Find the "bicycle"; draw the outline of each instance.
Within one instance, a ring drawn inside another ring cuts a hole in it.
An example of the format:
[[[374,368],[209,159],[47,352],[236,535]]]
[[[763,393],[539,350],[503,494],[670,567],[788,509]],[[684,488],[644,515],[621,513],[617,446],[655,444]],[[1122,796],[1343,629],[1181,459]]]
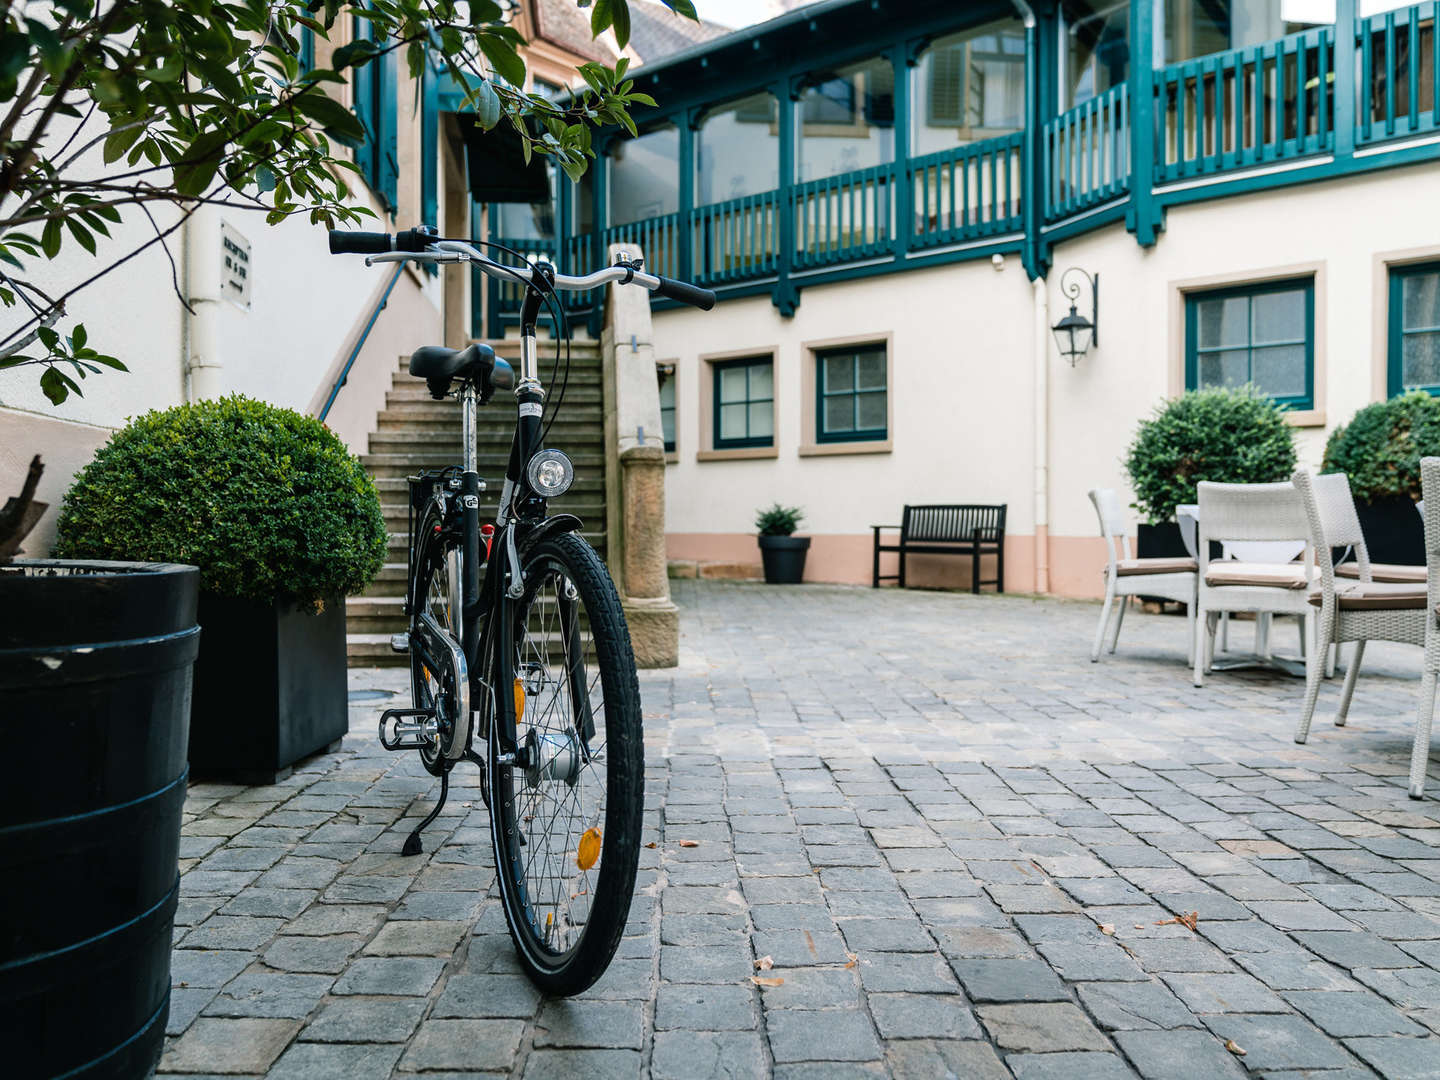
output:
[[[712,292],[642,271],[639,261],[626,258],[584,277],[563,276],[543,261],[514,266],[495,261],[468,242],[441,238],[432,226],[394,234],[330,231],[331,254],[364,254],[368,265],[385,262],[466,263],[526,287],[520,315],[520,373],[481,342],[462,349],[422,346],[409,359],[409,373],[424,379],[433,398],[460,398],[463,462],[410,477],[410,530],[406,601],[409,631],[392,639],[392,647],[411,656],[412,708],[387,710],[380,719],[380,739],[386,750],[417,750],[425,768],[441,782],[439,801],[404,843],[405,855],[422,851],[420,833],[436,819],[448,798],[450,769],[464,759],[479,766],[503,908],[523,969],[543,991],[574,995],[593,985],[610,963],[627,919],[638,864],[644,797],[642,717],[634,657],[619,597],[602,560],[579,534],[580,518],[547,512],[547,501],[564,493],[575,479],[573,465],[560,450],[541,448],[546,392],[540,380],[536,326],[543,305],[560,290],[584,291],[616,282],[632,283],[708,311],[716,301]],[[495,523],[480,525],[476,438],[477,408],[511,389],[519,409]]]

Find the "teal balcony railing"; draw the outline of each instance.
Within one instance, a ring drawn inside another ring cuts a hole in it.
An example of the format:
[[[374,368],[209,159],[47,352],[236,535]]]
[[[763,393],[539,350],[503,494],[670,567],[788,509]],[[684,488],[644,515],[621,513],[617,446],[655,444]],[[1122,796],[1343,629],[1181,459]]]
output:
[[[1124,220],[1142,243],[1153,243],[1171,205],[1440,157],[1440,76],[1436,76],[1440,0],[1372,16],[1358,16],[1358,0],[1336,0],[1341,20],[1271,41],[1132,73],[1129,80],[1057,116],[1035,119],[1033,128],[915,156],[906,153],[903,121],[915,108],[912,83],[896,79],[892,106],[897,160],[829,177],[802,181],[781,138],[776,189],[696,207],[680,199],[680,211],[564,239],[555,252],[524,248],[556,259],[563,272],[583,272],[597,264],[613,241],[641,247],[650,269],[739,296],[769,289],[781,310],[790,310],[801,287],[841,277],[885,272],[1002,252],[1020,252],[1032,272],[1044,272],[1053,244],[1075,234]],[[1132,57],[1151,55],[1153,8],[1131,4]],[[518,289],[492,284],[491,327],[518,311]],[[1042,72],[1053,60],[1052,22],[1029,69]],[[675,123],[714,104],[707,100],[675,101]],[[800,114],[781,111],[777,131],[794,139]],[[694,164],[681,160],[677,171],[681,193],[693,184]],[[594,310],[596,296],[571,296],[571,311]],[[910,57],[925,46],[912,41],[888,46]],[[681,156],[694,150],[682,123]],[[567,207],[569,186],[562,178],[560,207]],[[779,73],[784,87],[799,76]],[[604,176],[594,186],[603,202]]]

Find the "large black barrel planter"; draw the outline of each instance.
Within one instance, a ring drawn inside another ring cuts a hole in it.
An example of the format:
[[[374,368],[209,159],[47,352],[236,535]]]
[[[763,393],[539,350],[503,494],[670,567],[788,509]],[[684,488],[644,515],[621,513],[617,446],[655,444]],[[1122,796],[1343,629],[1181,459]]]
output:
[[[8,1078],[83,1077],[87,1079],[144,1077],[158,1062],[169,1008],[171,938],[178,891],[178,844],[186,782],[191,670],[200,637],[195,615],[199,573],[194,567],[164,564],[26,560],[0,566],[0,727],[10,758],[0,797],[0,1071]]]
[[[331,598],[317,612],[282,602],[266,604],[203,592],[199,604],[199,618],[205,637],[195,669],[194,707],[190,738],[190,764],[195,775],[265,786],[291,774],[295,762],[337,744],[348,732],[348,700],[345,613],[344,598]]]
[[[1412,498],[1401,496],[1384,498],[1368,503],[1356,499],[1356,509],[1371,561],[1375,562],[1414,565],[1425,564],[1423,519]]]
[[[761,552],[765,581],[770,584],[797,584],[802,581],[806,555],[811,543],[811,537],[759,535],[757,539]]]

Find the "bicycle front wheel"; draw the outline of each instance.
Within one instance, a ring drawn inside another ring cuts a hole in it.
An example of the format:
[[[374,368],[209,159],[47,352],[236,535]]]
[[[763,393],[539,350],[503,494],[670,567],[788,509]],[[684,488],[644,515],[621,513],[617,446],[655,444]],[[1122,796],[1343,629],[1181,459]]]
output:
[[[623,932],[634,888],[643,818],[644,778],[642,718],[633,652],[618,596],[602,561],[583,539],[567,533],[540,543],[524,559],[525,592],[516,605],[513,685],[503,687],[488,679],[492,692],[516,695],[517,762],[501,765],[495,725],[491,725],[488,761],[491,796],[491,828],[499,883],[509,926],[527,975],[547,993],[576,995],[594,983],[608,966]]]

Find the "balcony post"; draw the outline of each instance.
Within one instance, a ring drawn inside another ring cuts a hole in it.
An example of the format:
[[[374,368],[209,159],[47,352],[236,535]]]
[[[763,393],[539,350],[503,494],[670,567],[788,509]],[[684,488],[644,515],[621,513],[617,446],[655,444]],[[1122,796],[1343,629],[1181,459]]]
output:
[[[1155,19],[1158,0],[1134,0],[1130,6],[1130,61],[1128,77],[1130,102],[1131,148],[1130,206],[1127,212],[1127,227],[1143,247],[1154,246],[1164,213],[1154,196],[1156,124],[1154,95]]]
[[[694,234],[695,152],[695,132],[699,116],[699,110],[685,109],[678,118],[678,150],[679,154],[676,251],[677,263],[675,276],[688,282],[696,279],[692,248]]]
[[[783,316],[792,317],[798,304],[798,293],[790,277],[795,240],[794,203],[796,132],[795,122],[798,88],[792,87],[790,78],[782,78],[770,86],[777,103],[778,116],[779,155],[775,212],[778,220],[778,242],[776,254],[777,281],[772,292],[772,302]]]
[[[1358,83],[1356,57],[1356,47],[1358,4],[1357,0],[1337,0],[1334,32],[1333,91],[1331,120],[1334,134],[1334,155],[1337,160],[1353,156],[1357,123],[1356,102]],[[1418,62],[1418,55],[1411,62]]]
[[[897,262],[905,258],[913,228],[912,185],[909,175],[909,162],[911,154],[911,107],[912,70],[918,62],[918,55],[905,43],[899,43],[890,50],[889,58],[892,65],[894,154],[892,196],[894,211],[894,229],[892,247]]]

